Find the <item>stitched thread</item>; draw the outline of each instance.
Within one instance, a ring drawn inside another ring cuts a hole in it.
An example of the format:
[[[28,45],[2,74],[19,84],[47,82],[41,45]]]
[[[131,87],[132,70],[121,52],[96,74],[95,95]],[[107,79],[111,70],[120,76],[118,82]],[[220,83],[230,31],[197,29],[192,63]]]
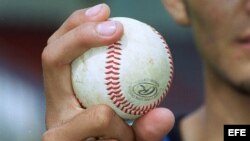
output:
[[[172,58],[169,47],[168,46],[166,42],[160,33],[153,28],[152,28],[154,32],[158,35],[164,45],[166,49],[166,52],[168,56],[170,67],[170,78],[167,84],[166,89],[159,99],[155,101],[155,102],[145,106],[136,106],[126,100],[126,99],[122,93],[120,83],[120,79],[119,74],[120,76],[119,70],[120,62],[121,58],[120,57],[122,54],[122,50],[121,45],[123,45],[119,42],[113,44],[108,47],[107,55],[106,60],[107,58],[106,65],[107,63],[105,75],[106,73],[106,88],[108,92],[108,95],[110,95],[110,99],[112,100],[116,107],[123,111],[123,112],[134,115],[142,115],[148,112],[152,109],[159,105],[166,95],[170,87],[173,77],[173,63]]]

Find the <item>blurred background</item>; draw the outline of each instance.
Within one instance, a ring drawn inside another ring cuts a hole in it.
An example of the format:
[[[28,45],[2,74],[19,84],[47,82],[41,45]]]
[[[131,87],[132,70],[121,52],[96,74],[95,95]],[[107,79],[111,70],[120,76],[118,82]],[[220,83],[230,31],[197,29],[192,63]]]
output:
[[[72,12],[78,9],[85,8],[100,3],[105,2],[111,6],[111,17],[119,16],[135,18],[151,25],[157,29],[165,38],[171,49],[174,60],[174,65],[175,69],[174,80],[170,91],[166,99],[161,105],[169,108],[177,115],[190,112],[199,106],[202,101],[202,83],[201,64],[194,45],[192,37],[192,31],[188,28],[178,27],[165,10],[161,0],[128,0],[124,1],[112,0],[107,1],[101,0],[17,0],[0,0],[0,141],[34,141],[41,140],[42,133],[45,131],[44,121],[45,111],[45,100],[44,95],[41,62],[40,56],[48,38],[63,22]]]

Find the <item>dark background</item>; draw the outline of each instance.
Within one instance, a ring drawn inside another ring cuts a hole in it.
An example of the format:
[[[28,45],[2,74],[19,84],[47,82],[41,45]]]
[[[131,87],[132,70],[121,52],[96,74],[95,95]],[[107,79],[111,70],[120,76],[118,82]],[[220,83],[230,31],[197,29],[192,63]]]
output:
[[[172,52],[174,60],[174,65],[175,69],[174,78],[171,89],[166,99],[160,106],[169,107],[176,115],[181,113],[190,112],[199,106],[202,101],[202,83],[201,64],[194,45],[192,37],[192,31],[188,28],[178,27],[169,16],[160,0],[153,1],[151,0],[129,0],[123,1],[111,0],[107,1],[95,0],[35,0],[0,0],[0,140],[3,141],[25,141],[40,140],[42,134],[45,130],[44,124],[45,102],[43,92],[43,84],[41,62],[41,53],[46,44],[48,38],[63,22],[73,11],[94,5],[98,3],[105,2],[111,6],[111,17],[121,16],[134,18],[140,20],[149,24],[156,28],[165,38]]]

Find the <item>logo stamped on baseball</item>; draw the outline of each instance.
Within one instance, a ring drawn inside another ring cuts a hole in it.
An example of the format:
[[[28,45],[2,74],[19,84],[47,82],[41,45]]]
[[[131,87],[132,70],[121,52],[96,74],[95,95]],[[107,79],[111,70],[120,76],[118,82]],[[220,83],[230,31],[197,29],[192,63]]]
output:
[[[118,21],[122,23],[124,28],[124,33],[121,39],[117,42],[108,46],[97,47],[90,49],[73,61],[71,66],[72,76],[72,85],[77,98],[83,106],[87,108],[99,104],[105,104],[111,107],[118,115],[124,119],[135,119],[145,114],[160,104],[160,102],[164,99],[168,92],[173,78],[173,62],[169,47],[161,35],[155,29],[148,25],[135,19],[119,17],[109,19]]]
[[[158,93],[159,85],[157,81],[149,80],[143,80],[136,83],[135,84],[130,86],[130,93],[132,97],[138,99],[138,100],[147,101],[154,99],[156,98],[154,97],[156,97]]]

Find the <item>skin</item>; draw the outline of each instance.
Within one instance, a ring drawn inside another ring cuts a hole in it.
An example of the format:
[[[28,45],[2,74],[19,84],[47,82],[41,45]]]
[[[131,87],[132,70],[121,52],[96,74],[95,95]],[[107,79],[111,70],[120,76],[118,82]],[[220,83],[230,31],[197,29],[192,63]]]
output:
[[[112,140],[127,141],[160,141],[171,129],[174,123],[174,117],[171,111],[165,108],[157,108],[151,111],[142,117],[136,120],[134,126],[129,126],[107,106],[103,105],[98,105],[87,109],[83,109],[75,97],[72,88],[71,82],[70,65],[73,60],[92,47],[107,45],[111,44],[119,40],[123,33],[123,28],[120,22],[115,22],[116,29],[111,32],[101,33],[97,30],[100,24],[107,23],[110,13],[110,9],[106,4],[102,4],[100,10],[94,14],[88,15],[86,12],[88,8],[75,11],[48,40],[48,43],[42,54],[42,60],[44,79],[44,84],[46,100],[46,125],[47,129],[42,138],[43,141],[66,141],[101,140],[114,141]]]
[[[203,61],[205,97],[203,105],[198,109],[189,115],[181,121],[181,133],[183,141],[219,141],[223,140],[223,124],[250,124],[250,113],[249,109],[250,105],[250,24],[250,0],[239,0],[241,1],[232,0],[163,0],[165,6],[175,21],[180,25],[189,26],[193,29],[193,34],[195,38],[197,49],[200,54]]]

